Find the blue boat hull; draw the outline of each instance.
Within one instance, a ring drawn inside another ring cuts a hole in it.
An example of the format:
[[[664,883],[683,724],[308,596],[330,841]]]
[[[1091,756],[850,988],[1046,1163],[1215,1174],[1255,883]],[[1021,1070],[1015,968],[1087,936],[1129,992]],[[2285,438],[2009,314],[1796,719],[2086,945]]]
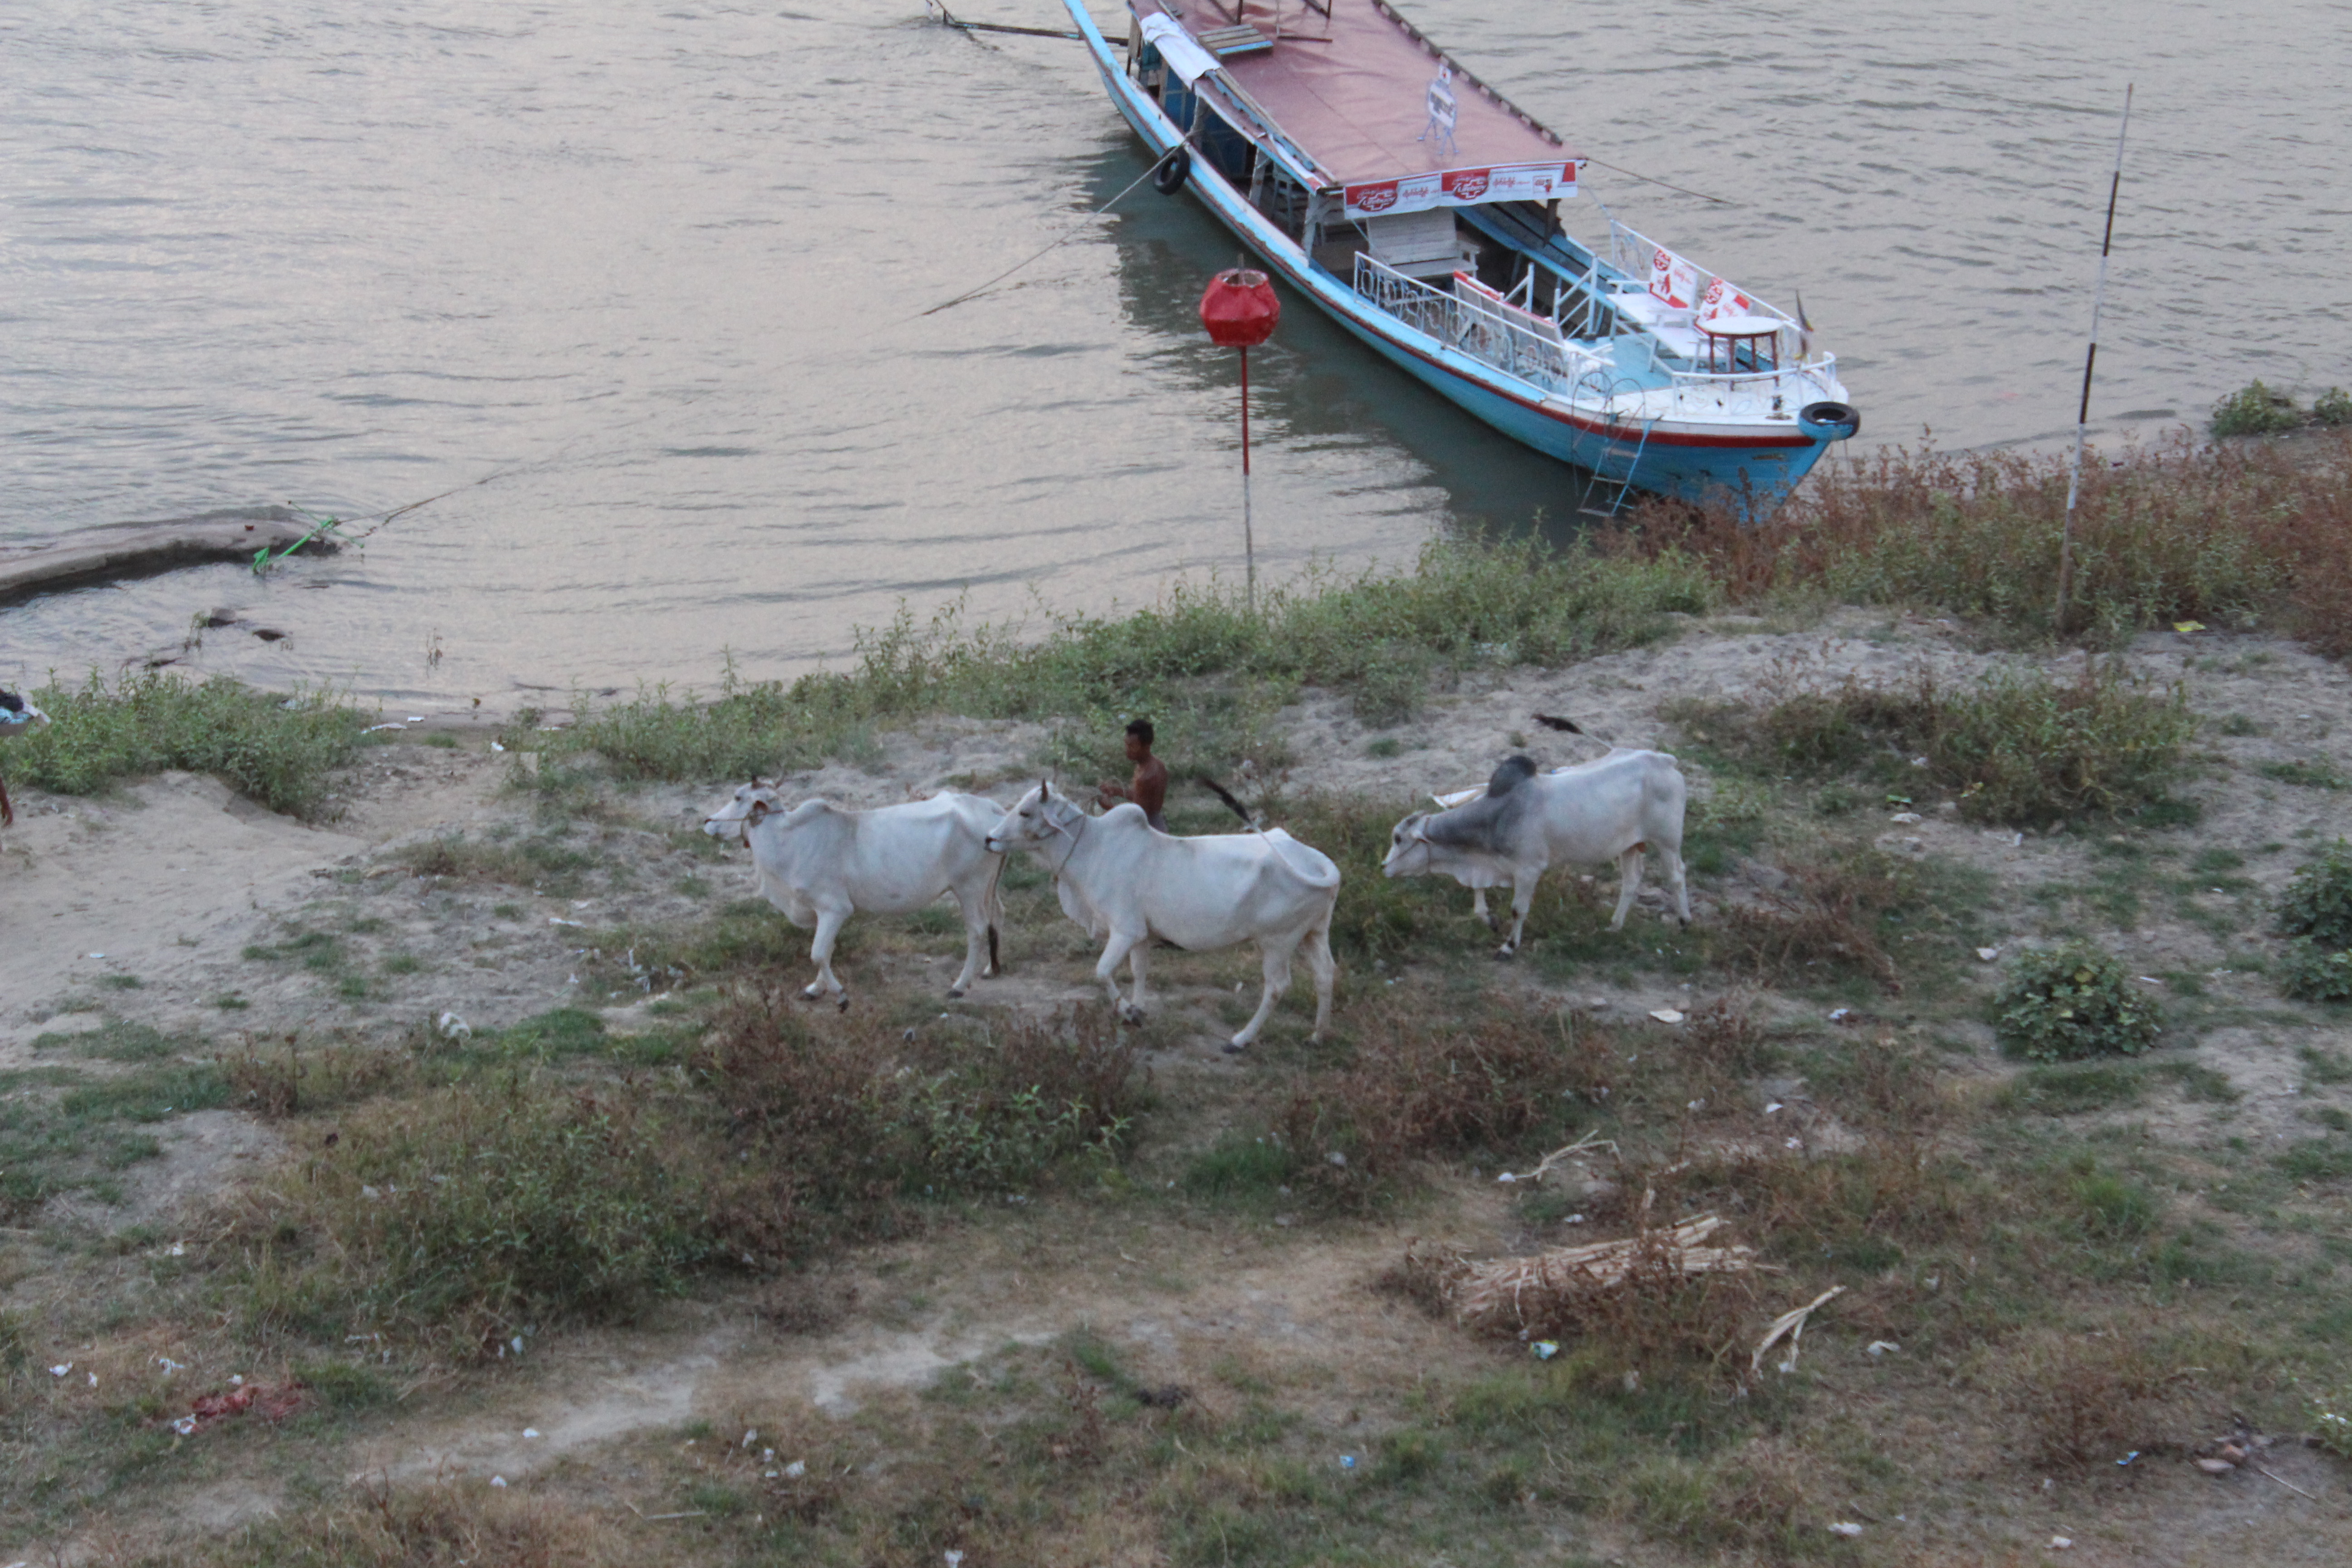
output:
[[[1632,489],[1697,501],[1727,502],[1748,517],[1761,518],[1778,508],[1831,443],[1794,430],[1753,433],[1659,423],[1648,428],[1577,411],[1381,311],[1347,283],[1317,263],[1232,187],[1205,159],[1195,158],[1187,184],[1206,206],[1276,275],[1384,359],[1467,413],[1537,451],[1602,478],[1611,490],[1629,475]],[[1127,72],[1080,0],[1063,0],[1117,108],[1157,158],[1184,141],[1183,132]]]

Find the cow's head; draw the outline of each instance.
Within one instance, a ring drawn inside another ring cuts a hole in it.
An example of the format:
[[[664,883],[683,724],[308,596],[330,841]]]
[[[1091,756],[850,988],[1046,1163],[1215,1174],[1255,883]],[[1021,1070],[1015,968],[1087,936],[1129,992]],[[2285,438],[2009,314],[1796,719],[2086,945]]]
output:
[[[751,830],[758,826],[770,814],[782,811],[782,799],[777,790],[756,776],[750,783],[737,788],[719,810],[707,817],[701,831],[715,837],[749,846]]]
[[[1428,874],[1432,852],[1423,829],[1429,814],[1417,812],[1400,822],[1391,831],[1391,847],[1382,864],[1384,875],[1391,878]]]
[[[1022,797],[998,822],[984,842],[988,852],[1000,855],[1016,849],[1038,847],[1063,830],[1069,816],[1079,809],[1065,797],[1053,795],[1049,780],[1042,780],[1038,785]]]

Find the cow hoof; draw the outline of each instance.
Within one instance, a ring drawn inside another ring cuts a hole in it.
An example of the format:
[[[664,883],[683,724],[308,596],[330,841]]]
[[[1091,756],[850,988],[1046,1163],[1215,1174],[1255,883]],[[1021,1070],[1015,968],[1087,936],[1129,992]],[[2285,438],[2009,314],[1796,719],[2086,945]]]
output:
[[[1144,1013],[1129,1005],[1122,1004],[1118,1009],[1118,1016],[1121,1023],[1131,1026],[1140,1026],[1144,1021]]]
[[[961,986],[951,986],[947,994],[950,1000],[960,1000],[966,994],[965,988]]]
[[[1229,1056],[1236,1056],[1244,1054],[1247,1047],[1247,1042],[1229,1041],[1222,1047],[1223,1053]]]
[[[1506,962],[1514,958],[1516,952],[1515,945],[1506,944],[1497,950],[1495,956],[1498,962]]]
[[[804,1000],[816,1001],[825,994],[821,984],[814,984],[803,988],[801,994]]]
[[[845,1014],[850,1008],[850,1000],[845,993],[835,999],[837,1012]]]

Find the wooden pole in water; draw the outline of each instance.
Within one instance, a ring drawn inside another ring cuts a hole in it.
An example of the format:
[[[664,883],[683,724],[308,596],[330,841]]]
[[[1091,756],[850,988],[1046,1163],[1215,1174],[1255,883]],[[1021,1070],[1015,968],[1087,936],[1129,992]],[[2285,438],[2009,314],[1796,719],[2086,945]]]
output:
[[[2069,485],[2062,532],[2062,543],[2057,588],[2056,629],[2063,636],[2070,615],[2073,569],[2072,554],[2088,409],[2097,344],[2098,326],[2104,296],[2133,89],[2127,84],[2106,213],[2101,256],[2095,291],[2090,336],[2078,411],[2077,437],[2073,450]]]

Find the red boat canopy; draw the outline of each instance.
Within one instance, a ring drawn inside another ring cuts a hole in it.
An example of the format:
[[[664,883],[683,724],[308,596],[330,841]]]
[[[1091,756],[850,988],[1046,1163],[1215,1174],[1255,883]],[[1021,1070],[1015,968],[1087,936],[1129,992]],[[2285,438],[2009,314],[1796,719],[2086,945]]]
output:
[[[1579,160],[1559,138],[1448,59],[1382,0],[1328,0],[1329,15],[1301,1],[1235,0],[1231,10],[1213,0],[1131,0],[1139,17],[1166,13],[1216,52],[1222,72],[1343,188],[1349,218],[1486,202],[1574,196]],[[1271,47],[1246,37],[1244,26],[1271,38]]]

